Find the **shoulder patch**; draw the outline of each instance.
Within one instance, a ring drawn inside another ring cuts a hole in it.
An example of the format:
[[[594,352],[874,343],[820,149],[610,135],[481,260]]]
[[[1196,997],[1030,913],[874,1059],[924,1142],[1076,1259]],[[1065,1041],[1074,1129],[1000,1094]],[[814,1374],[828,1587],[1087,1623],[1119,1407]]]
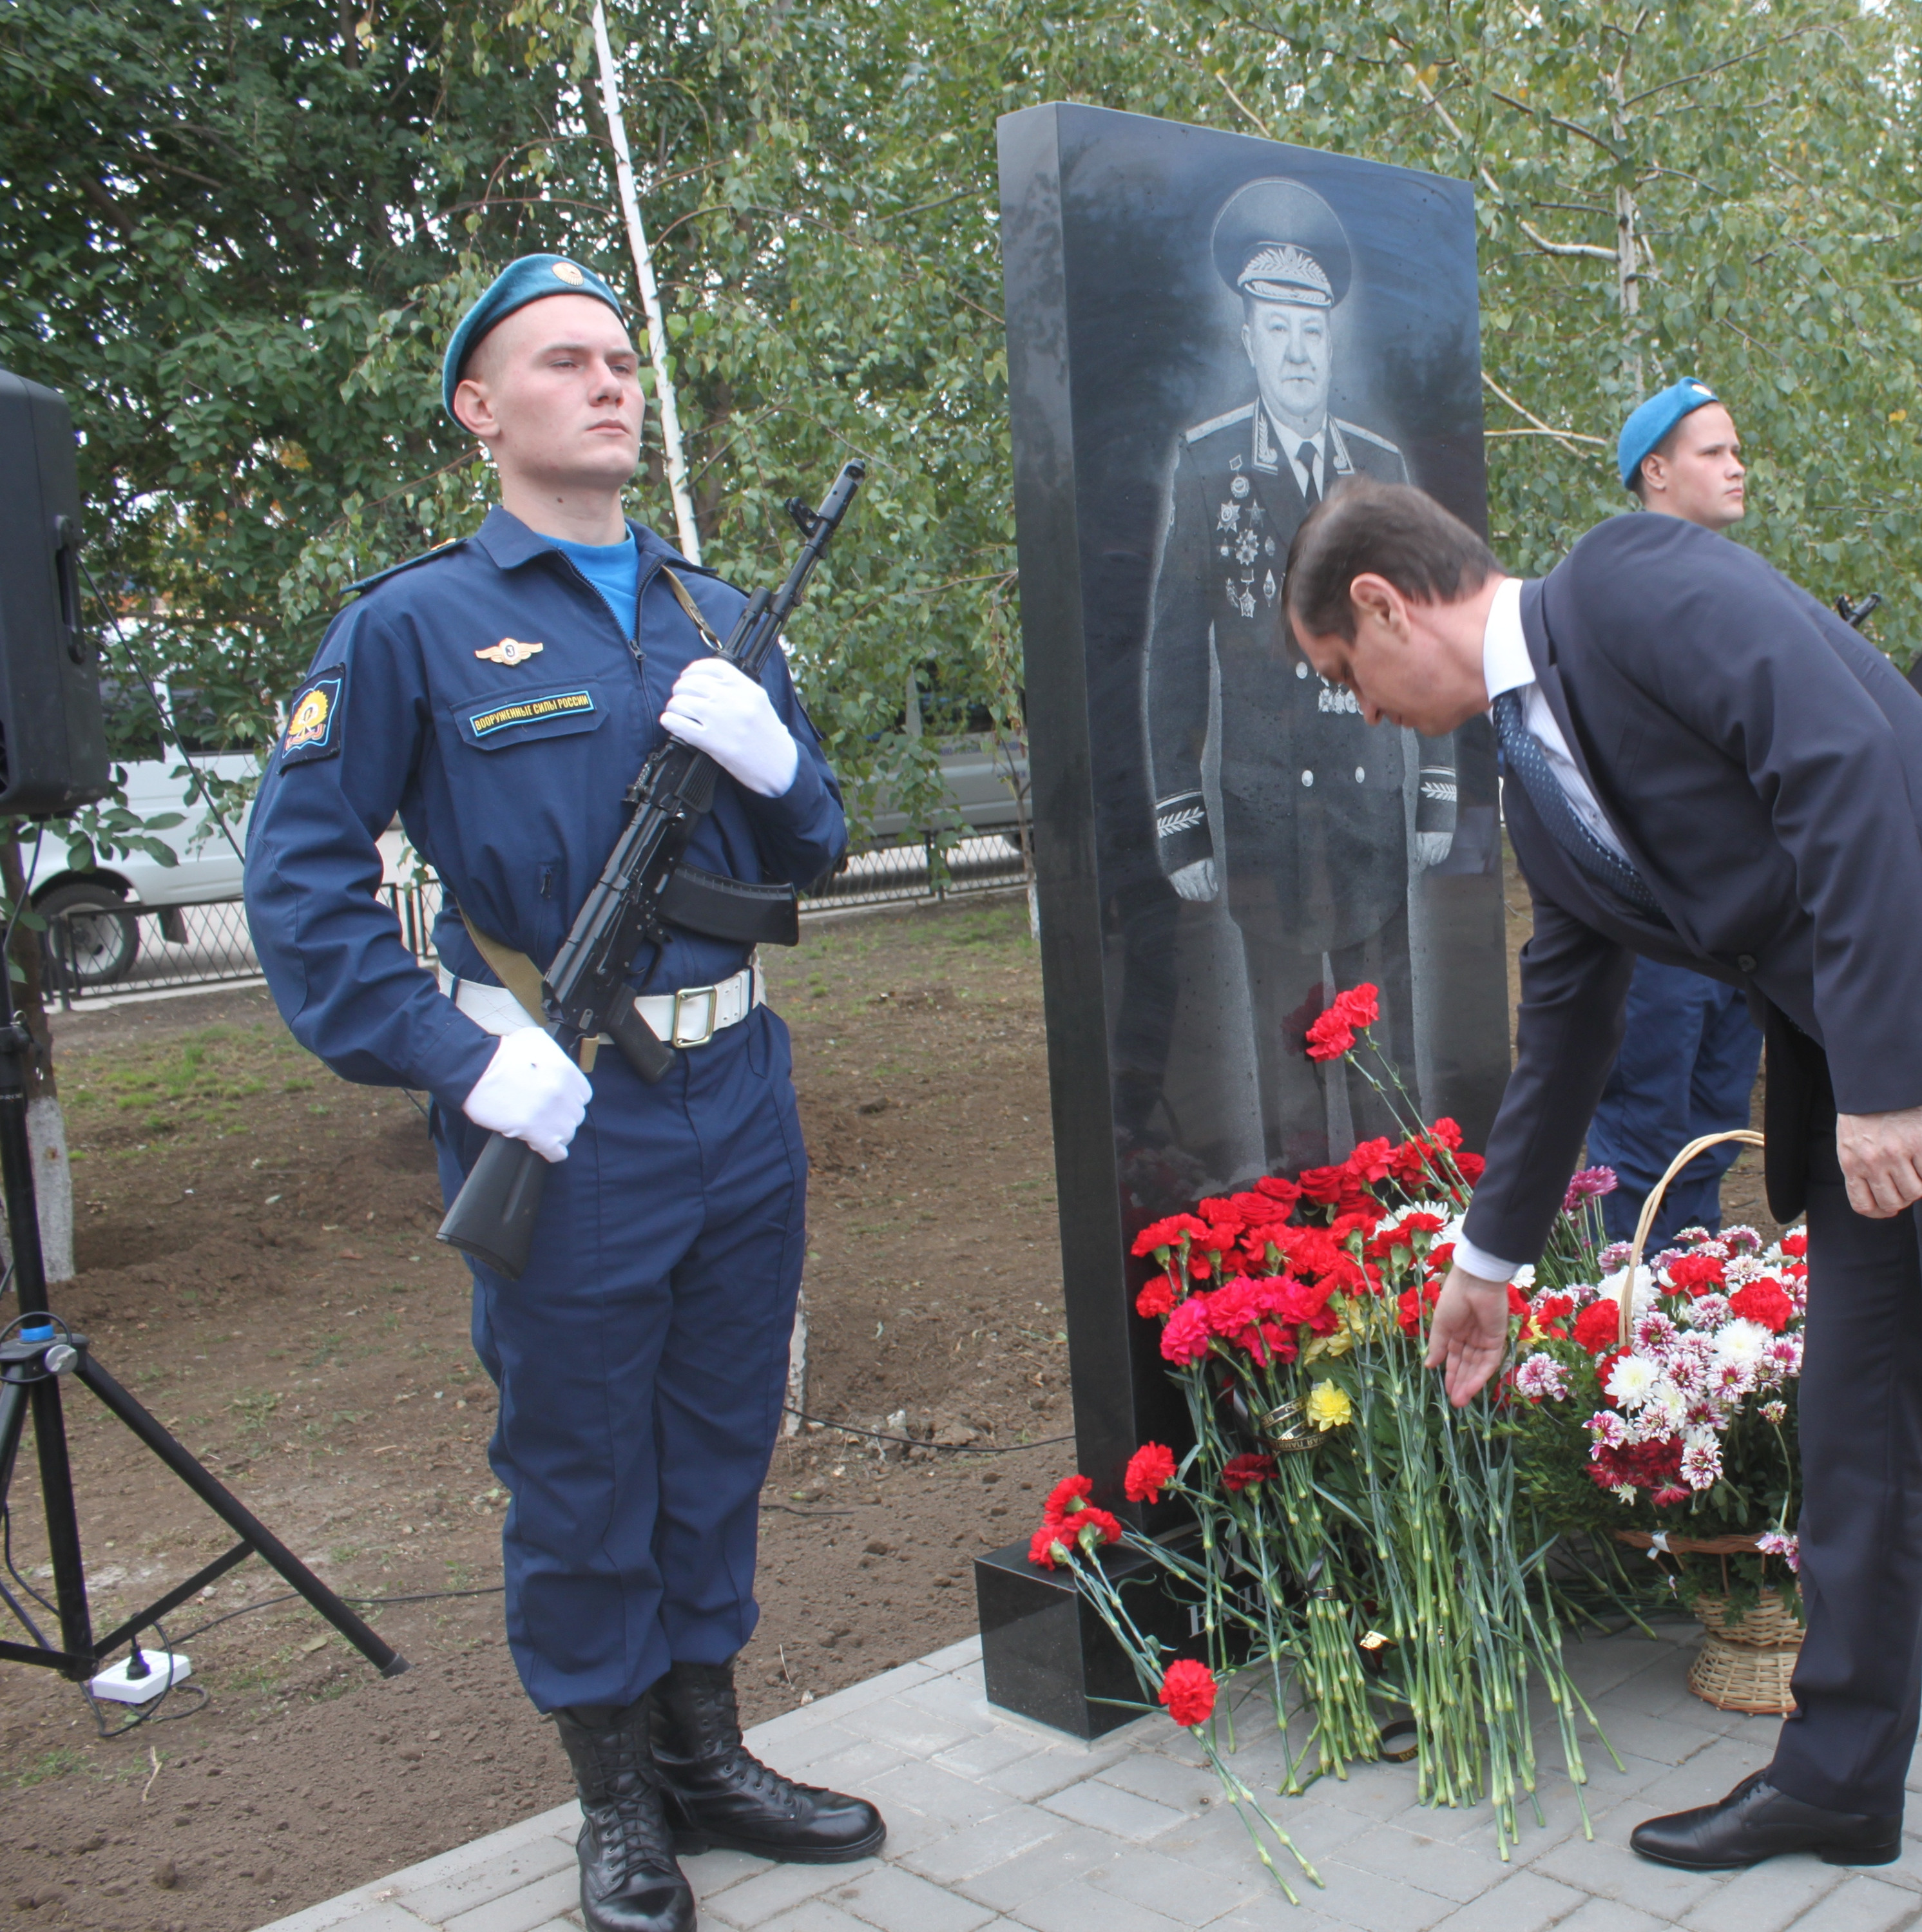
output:
[[[372,574],[347,586],[343,596],[361,595],[389,578],[425,563],[451,555],[465,547],[468,539],[464,538],[455,539]]]
[[[1205,437],[1223,429],[1251,419],[1256,405],[1251,402],[1237,409],[1221,415],[1188,428],[1183,432],[1183,440],[1191,445]]]
[[[1402,453],[1397,445],[1388,439],[1359,425],[1343,419],[1335,418],[1336,427],[1346,435],[1354,436],[1399,458]]]
[[[280,743],[280,761],[283,767],[292,764],[312,761],[336,754],[340,749],[341,728],[338,721],[346,668],[338,662],[311,675],[296,691],[290,703],[287,722]]]

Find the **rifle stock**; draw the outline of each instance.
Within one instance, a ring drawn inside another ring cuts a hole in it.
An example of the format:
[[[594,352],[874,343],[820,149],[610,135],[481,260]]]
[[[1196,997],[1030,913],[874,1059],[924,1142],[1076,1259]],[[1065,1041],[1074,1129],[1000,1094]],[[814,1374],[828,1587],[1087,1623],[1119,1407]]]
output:
[[[437,1238],[511,1280],[519,1279],[530,1258],[533,1231],[545,1187],[548,1164],[525,1142],[497,1133],[491,1133],[438,1230]]]
[[[710,758],[669,738],[650,756],[629,796],[636,807],[543,980],[543,1006],[563,1048],[605,1031],[637,1076],[651,1086],[671,1070],[677,1051],[653,1032],[626,988],[626,976],[636,949],[659,928],[659,900],[702,815],[709,809],[719,770]],[[510,1279],[518,1279],[527,1265],[548,1164],[522,1142],[492,1134],[443,1220],[436,1237]],[[863,464],[847,463],[817,511],[794,499],[786,507],[805,538],[800,552],[778,591],[757,590],[742,611],[719,654],[756,680],[865,476]]]

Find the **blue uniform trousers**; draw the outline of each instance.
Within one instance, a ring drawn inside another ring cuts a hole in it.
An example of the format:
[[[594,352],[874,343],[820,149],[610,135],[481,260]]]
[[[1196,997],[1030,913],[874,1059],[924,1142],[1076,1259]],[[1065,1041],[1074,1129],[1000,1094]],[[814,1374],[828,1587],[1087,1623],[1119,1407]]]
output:
[[[646,1087],[611,1048],[602,1048],[591,1077],[595,1095],[566,1160],[551,1168],[528,1269],[516,1282],[476,1265],[473,1339],[500,1399],[489,1460],[510,1496],[503,1533],[508,1640],[524,1685],[537,1708],[629,1702],[677,1661],[718,1664],[734,1657],[752,1634],[758,1497],[778,1432],[803,1254],[806,1170],[785,1025],[764,1006],[704,1046],[684,1051],[660,1085]],[[449,1201],[485,1139],[469,1123],[435,1109],[443,1189]]]
[[[1740,992],[1688,970],[1644,959],[1637,960],[1627,1000],[1623,1044],[1587,1133],[1588,1160],[1614,1170],[1620,1187],[1600,1202],[1610,1239],[1630,1240],[1644,1202],[1674,1156],[1693,1138],[1747,1126],[1763,1040]],[[1698,1225],[1719,1230],[1720,1180],[1741,1150],[1731,1142],[1697,1157],[1669,1187],[1652,1231],[1652,1247],[1659,1249],[1681,1228]]]

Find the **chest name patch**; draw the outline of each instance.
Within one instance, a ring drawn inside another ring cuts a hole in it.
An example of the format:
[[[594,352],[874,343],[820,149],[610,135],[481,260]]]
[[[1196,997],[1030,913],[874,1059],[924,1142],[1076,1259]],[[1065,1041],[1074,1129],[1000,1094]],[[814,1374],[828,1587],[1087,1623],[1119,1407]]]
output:
[[[503,704],[468,715],[467,724],[476,741],[506,728],[558,716],[590,712],[596,708],[593,694],[584,688]]]
[[[326,757],[339,748],[336,721],[344,678],[338,669],[312,678],[296,692],[290,707],[288,722],[281,742],[282,764]]]

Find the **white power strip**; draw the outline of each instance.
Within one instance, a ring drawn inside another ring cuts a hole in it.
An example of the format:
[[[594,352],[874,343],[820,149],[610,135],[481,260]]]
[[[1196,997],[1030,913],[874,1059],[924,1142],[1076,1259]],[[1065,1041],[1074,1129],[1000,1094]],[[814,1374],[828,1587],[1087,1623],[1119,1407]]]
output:
[[[186,1655],[149,1650],[140,1652],[147,1673],[140,1677],[130,1676],[131,1657],[120,1660],[92,1678],[89,1688],[94,1696],[129,1705],[145,1703],[191,1676],[191,1663]]]

